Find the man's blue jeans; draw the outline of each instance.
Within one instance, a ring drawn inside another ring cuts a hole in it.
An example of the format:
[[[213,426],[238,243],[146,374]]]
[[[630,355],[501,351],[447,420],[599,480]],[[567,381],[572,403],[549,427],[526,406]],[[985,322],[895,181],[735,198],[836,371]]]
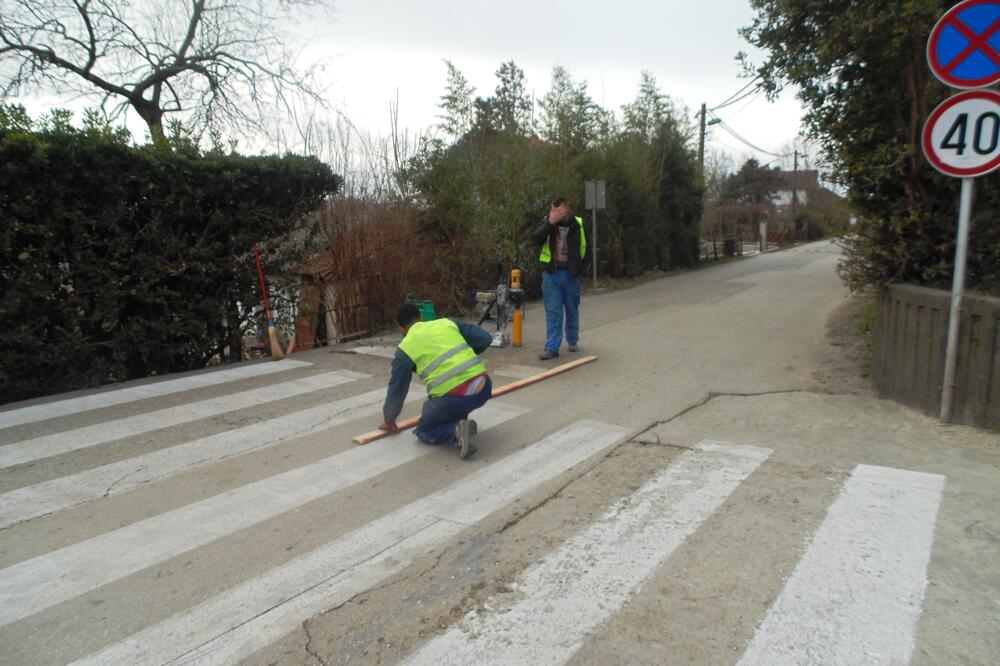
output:
[[[543,272],[542,288],[543,302],[546,314],[547,341],[545,348],[558,353],[562,342],[564,317],[565,312],[565,333],[568,344],[578,343],[579,334],[580,279],[567,270],[557,270],[553,273]]]
[[[492,394],[492,380],[487,376],[485,385],[478,393],[467,396],[455,396],[447,395],[429,398],[423,405],[421,416],[414,432],[419,441],[428,444],[439,444],[454,443],[456,439],[456,429],[459,421],[467,418],[471,411],[479,408],[489,400]]]

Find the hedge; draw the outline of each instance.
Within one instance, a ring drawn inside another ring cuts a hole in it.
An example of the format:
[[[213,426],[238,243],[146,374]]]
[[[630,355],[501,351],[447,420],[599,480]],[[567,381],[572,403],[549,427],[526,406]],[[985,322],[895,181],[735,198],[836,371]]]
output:
[[[252,305],[259,302],[251,250],[254,243],[284,235],[340,185],[340,179],[317,159],[297,156],[208,155],[153,147],[133,147],[114,137],[62,127],[35,132],[0,127],[0,320],[5,321],[7,352],[0,356],[0,403],[162,373],[198,369],[246,328]]]

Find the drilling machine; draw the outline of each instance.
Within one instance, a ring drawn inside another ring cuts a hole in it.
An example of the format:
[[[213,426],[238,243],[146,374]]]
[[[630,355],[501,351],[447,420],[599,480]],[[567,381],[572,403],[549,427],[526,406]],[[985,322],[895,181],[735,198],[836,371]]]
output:
[[[503,280],[503,270],[501,265],[498,269],[499,282],[496,288],[489,290],[470,290],[467,297],[467,307],[473,308],[477,302],[487,306],[478,322],[480,326],[488,319],[495,320],[495,329],[492,333],[491,347],[501,347],[511,342],[506,328],[512,320],[514,325],[513,341],[515,346],[521,346],[521,324],[523,317],[522,309],[525,299],[525,294],[520,283],[520,269],[512,269],[510,285]]]

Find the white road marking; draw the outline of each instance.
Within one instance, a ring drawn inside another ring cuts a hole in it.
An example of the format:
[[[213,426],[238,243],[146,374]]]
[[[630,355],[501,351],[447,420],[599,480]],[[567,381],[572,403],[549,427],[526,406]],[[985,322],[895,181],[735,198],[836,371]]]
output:
[[[348,351],[355,353],[375,356],[392,359],[395,355],[396,348],[383,346],[360,346],[349,349]]]
[[[354,419],[380,412],[386,392],[384,388],[206,437],[175,446],[0,494],[0,528],[68,508],[103,497],[121,493],[195,465],[217,461],[254,450],[270,447],[291,439],[334,427]],[[412,391],[405,401],[412,402],[423,397]]]
[[[128,437],[244,409],[276,400],[298,396],[370,377],[368,375],[347,370],[339,370],[187,404],[153,411],[124,418],[26,440],[0,447],[0,469],[106,443]]]
[[[927,581],[926,575],[945,476],[859,464],[845,484],[795,570],[754,635],[739,664],[748,665],[762,664],[906,664],[910,661]]]
[[[279,361],[241,365],[237,367],[120,389],[24,407],[0,411],[0,429],[126,403],[244,379],[258,377],[298,368],[311,367],[311,363],[286,359]]]
[[[768,449],[704,441],[686,453],[544,559],[528,568],[514,588],[521,596],[510,606],[494,611],[474,612],[410,656],[404,663],[441,665],[448,664],[563,664],[577,652],[588,633],[619,610],[624,603],[663,562],[772,452]],[[501,596],[488,602],[491,608],[503,603]]]
[[[0,625],[5,625],[195,548],[219,539],[428,454],[435,448],[420,444],[410,431],[241,487],[11,566],[0,570]],[[526,413],[527,409],[499,403],[490,403],[473,413],[482,431]]]
[[[86,658],[77,664],[175,663],[228,664],[242,659],[296,628],[303,621],[343,602],[407,567],[413,558],[430,550],[534,488],[623,439],[624,429],[584,420],[494,463],[441,491],[417,501],[349,533],[308,554],[302,556]]]
[[[544,368],[523,365],[509,364],[504,365],[500,365],[490,370],[490,374],[509,377],[516,379],[523,379],[543,372]]]

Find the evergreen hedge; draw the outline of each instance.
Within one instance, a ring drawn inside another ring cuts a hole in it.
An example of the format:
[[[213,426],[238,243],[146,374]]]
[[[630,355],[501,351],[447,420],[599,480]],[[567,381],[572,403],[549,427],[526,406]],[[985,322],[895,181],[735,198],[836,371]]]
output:
[[[9,123],[0,129],[0,318],[5,323],[7,350],[0,357],[0,403],[151,375],[200,368],[229,341],[241,337],[251,310],[260,300],[252,254],[253,244],[285,234],[340,186],[340,179],[316,158],[209,154],[150,146],[135,148],[115,135],[63,127],[28,132]]]

